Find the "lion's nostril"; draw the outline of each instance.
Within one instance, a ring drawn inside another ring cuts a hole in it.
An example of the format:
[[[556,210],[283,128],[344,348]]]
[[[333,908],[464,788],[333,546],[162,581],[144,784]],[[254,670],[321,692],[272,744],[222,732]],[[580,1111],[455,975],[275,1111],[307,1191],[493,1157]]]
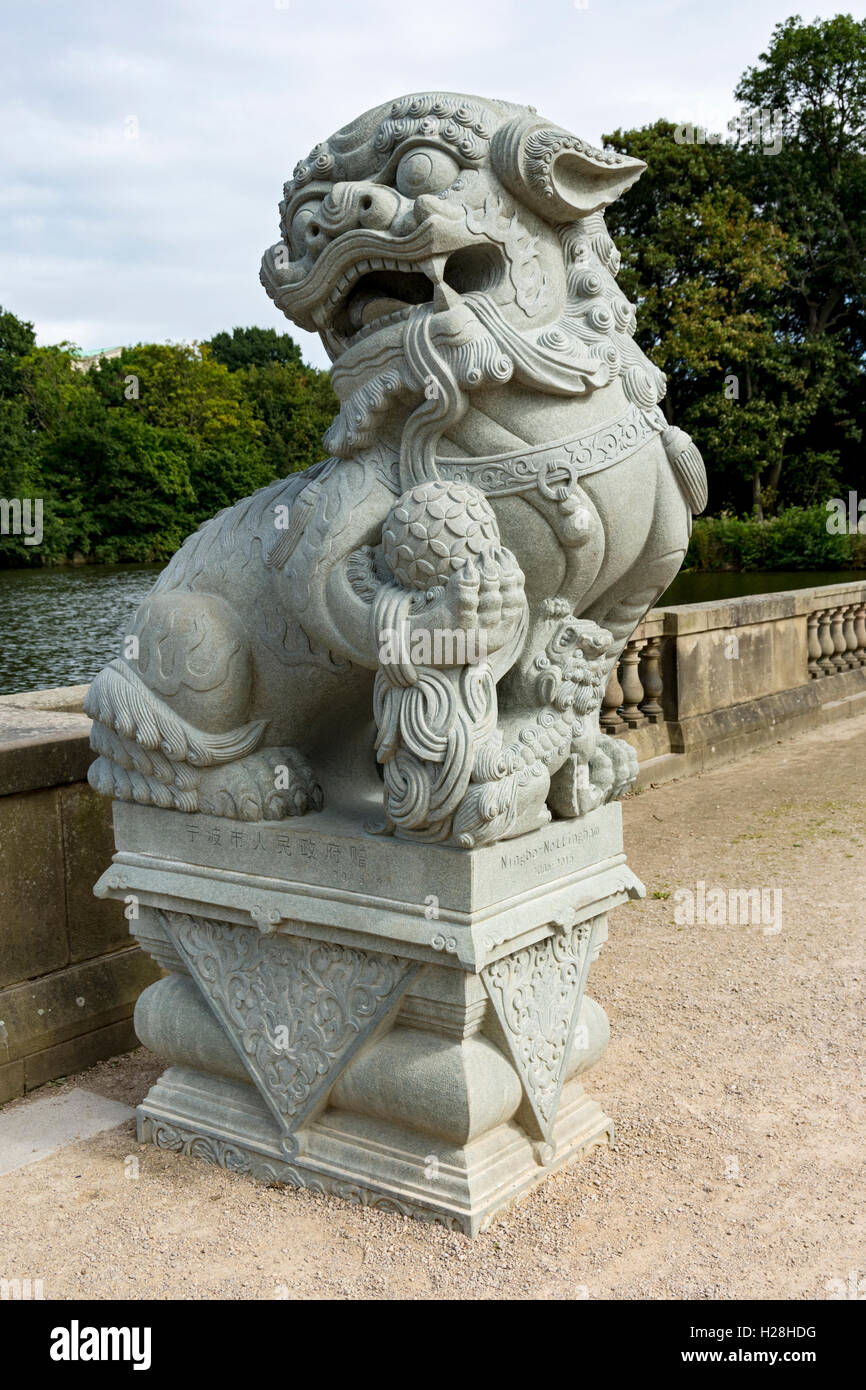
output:
[[[320,225],[316,221],[311,221],[308,225],[308,232],[310,236],[315,237],[319,236],[321,231]]]
[[[365,212],[370,210],[373,205],[372,196],[366,195],[360,199],[360,209]]]

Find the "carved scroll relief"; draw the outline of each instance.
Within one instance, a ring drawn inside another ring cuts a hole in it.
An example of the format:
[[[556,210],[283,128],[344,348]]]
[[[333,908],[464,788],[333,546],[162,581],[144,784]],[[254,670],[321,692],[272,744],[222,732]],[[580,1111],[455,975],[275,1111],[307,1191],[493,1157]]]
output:
[[[554,1127],[590,963],[594,923],[583,922],[565,931],[560,931],[484,968],[482,977],[512,1059],[520,1077],[528,1103],[542,1139],[549,1141]]]
[[[355,1052],[397,1003],[419,966],[410,960],[319,941],[282,936],[265,937],[247,927],[167,911],[162,915],[168,934],[241,1057],[283,1132],[283,1149],[292,1154],[297,1146],[290,1137],[321,1101]]]

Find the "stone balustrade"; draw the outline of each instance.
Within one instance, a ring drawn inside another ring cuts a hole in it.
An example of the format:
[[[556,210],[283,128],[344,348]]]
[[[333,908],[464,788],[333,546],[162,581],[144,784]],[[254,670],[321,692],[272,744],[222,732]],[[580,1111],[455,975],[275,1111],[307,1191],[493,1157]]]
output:
[[[606,733],[626,738],[635,746],[642,768],[638,785],[673,777],[722,761],[780,736],[866,709],[866,576],[862,583],[834,585],[652,610],[626,645],[607,687],[600,721]]]
[[[603,701],[600,722],[605,732],[615,735],[664,722],[663,702],[664,680],[662,665],[665,640],[663,610],[652,610],[627,644],[616,671],[612,673]]]
[[[866,666],[866,602],[862,600],[815,608],[807,618],[808,670],[811,679],[819,679],[844,671]]]

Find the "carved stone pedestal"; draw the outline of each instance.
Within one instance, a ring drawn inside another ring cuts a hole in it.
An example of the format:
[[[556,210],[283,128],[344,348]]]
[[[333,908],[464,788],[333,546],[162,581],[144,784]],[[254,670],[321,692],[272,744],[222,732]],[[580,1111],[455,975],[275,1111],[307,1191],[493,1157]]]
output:
[[[644,892],[622,854],[621,807],[612,802],[581,818],[474,851],[381,838],[364,830],[378,812],[372,801],[366,818],[323,812],[297,820],[248,824],[124,803],[114,804],[117,853],[95,892],[127,900],[132,931],[169,974],[144,991],[136,1009],[136,1028],[141,1041],[172,1063],[138,1109],[140,1138],[238,1171],[437,1221],[474,1236],[497,1212],[556,1168],[612,1134],[612,1122],[584,1091],[581,1078],[607,1047],[608,1027],[604,1011],[583,992],[589,967],[606,938],[608,909]]]

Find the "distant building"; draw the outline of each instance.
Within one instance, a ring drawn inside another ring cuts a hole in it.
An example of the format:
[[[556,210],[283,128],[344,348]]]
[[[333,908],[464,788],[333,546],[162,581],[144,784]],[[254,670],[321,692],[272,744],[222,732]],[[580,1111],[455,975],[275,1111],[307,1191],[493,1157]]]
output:
[[[76,370],[88,371],[94,364],[103,359],[111,359],[119,357],[124,349],[120,346],[115,346],[104,349],[100,349],[90,353],[77,350],[73,353],[72,365]]]

